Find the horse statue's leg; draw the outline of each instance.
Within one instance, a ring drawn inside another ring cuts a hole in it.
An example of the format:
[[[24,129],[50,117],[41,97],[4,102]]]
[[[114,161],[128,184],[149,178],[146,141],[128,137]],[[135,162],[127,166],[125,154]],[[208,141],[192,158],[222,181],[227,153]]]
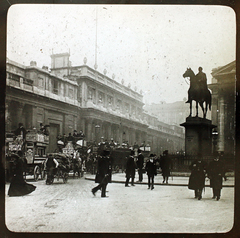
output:
[[[205,109],[204,108],[203,101],[200,101],[199,104],[200,105],[202,109],[204,119],[206,116]]]
[[[189,101],[190,105],[190,113],[189,117],[193,116],[192,115],[192,100]]]
[[[206,118],[208,107],[208,102],[206,100],[205,105],[204,119],[205,118]]]
[[[196,100],[196,117],[198,117],[198,102]]]

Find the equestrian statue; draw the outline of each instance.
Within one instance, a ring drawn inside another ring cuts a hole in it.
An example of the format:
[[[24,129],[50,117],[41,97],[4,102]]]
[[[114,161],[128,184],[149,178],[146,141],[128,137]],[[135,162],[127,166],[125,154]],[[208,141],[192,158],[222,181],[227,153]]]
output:
[[[187,68],[186,72],[183,75],[184,78],[188,77],[190,81],[190,86],[188,92],[188,99],[186,103],[190,103],[190,113],[189,117],[192,117],[192,101],[196,101],[196,117],[198,117],[198,103],[201,107],[203,112],[203,117],[206,118],[208,107],[210,111],[211,109],[211,93],[207,86],[207,79],[206,74],[202,71],[202,67],[197,68],[199,71],[197,75],[193,72],[191,68]],[[204,104],[205,102],[205,106],[204,108]]]

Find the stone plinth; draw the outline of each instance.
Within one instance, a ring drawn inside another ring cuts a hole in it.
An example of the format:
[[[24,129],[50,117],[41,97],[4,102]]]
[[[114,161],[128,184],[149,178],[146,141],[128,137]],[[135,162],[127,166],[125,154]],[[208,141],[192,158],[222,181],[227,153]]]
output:
[[[184,123],[180,124],[181,126],[185,127],[185,150],[186,156],[195,155],[201,154],[202,156],[211,155],[212,151],[212,129],[216,127],[217,126],[213,125],[211,120],[206,119],[198,117],[188,117]]]

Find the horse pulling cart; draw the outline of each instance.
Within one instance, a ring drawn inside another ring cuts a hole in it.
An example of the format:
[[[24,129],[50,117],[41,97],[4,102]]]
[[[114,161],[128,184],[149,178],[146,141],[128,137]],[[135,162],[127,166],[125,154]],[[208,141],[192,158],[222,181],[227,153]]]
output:
[[[51,184],[54,182],[54,178],[56,178],[58,182],[61,179],[59,178],[63,179],[63,183],[65,183],[68,181],[70,166],[70,158],[66,155],[62,153],[50,153],[47,155],[48,159],[46,161],[45,165],[45,169],[47,173],[47,177],[46,184],[50,185]],[[58,164],[58,166],[57,168],[53,167],[49,164],[48,165],[48,161],[50,161],[50,159],[56,160]]]

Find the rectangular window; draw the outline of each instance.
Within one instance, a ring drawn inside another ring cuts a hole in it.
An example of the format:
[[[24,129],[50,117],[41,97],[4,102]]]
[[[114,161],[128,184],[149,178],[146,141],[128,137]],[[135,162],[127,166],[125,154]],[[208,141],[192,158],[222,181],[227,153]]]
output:
[[[109,96],[108,97],[108,104],[110,107],[113,103],[113,97]]]
[[[38,85],[40,88],[44,88],[44,79],[42,77],[38,77]]]
[[[73,88],[71,87],[69,87],[69,91],[68,92],[69,98],[73,99]]]
[[[53,92],[54,94],[58,94],[58,81],[54,79],[53,80]]]

